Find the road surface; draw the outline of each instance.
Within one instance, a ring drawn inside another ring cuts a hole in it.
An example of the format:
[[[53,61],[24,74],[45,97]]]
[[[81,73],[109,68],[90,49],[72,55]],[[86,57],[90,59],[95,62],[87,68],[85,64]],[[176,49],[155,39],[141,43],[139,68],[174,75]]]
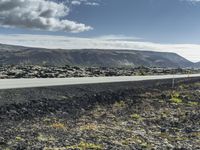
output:
[[[90,84],[107,83],[126,82],[140,81],[151,80],[167,79],[178,78],[183,78],[200,77],[200,74],[192,74],[188,75],[165,75],[145,76],[130,76],[110,77],[91,77],[71,78],[55,78],[49,79],[51,78],[44,79],[40,78],[26,79],[0,79],[0,89],[14,89],[23,88],[42,87],[56,86],[73,85]]]

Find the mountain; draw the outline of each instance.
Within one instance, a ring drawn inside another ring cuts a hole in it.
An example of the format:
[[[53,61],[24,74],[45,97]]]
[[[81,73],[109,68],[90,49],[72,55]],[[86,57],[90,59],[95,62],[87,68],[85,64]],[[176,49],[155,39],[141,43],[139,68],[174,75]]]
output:
[[[111,67],[122,66],[130,66],[134,67],[143,65],[146,66],[169,67],[188,67],[193,65],[193,63],[182,57],[174,53],[162,52],[143,51],[137,50],[117,50],[95,49],[85,49],[75,50],[53,49],[35,48],[0,44],[0,64],[43,64],[56,65],[56,66],[60,65],[64,65],[69,64],[67,65],[90,66],[107,66]]]
[[[198,63],[194,63],[193,67],[196,68],[200,68],[200,62],[196,62]]]

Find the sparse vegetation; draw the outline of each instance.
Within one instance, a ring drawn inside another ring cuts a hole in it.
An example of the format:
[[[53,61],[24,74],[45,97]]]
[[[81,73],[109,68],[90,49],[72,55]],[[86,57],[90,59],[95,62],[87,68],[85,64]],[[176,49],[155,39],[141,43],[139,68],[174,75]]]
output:
[[[173,103],[177,103],[176,104],[182,103],[182,99],[175,97],[173,97],[169,100]]]
[[[73,149],[86,150],[103,150],[103,146],[101,145],[99,145],[91,143],[83,142],[83,141],[78,144],[79,145],[70,146],[66,146],[67,150]]]
[[[178,85],[172,93],[170,87],[157,85],[156,87],[135,89],[132,88],[113,92],[107,91],[97,95],[91,96],[82,96],[79,101],[76,99],[62,101],[60,100],[38,100],[30,103],[17,105],[5,106],[0,107],[0,149],[6,150],[27,149],[62,150],[93,150],[116,149],[145,149],[178,149],[182,148],[189,149],[199,149],[200,133],[199,121],[200,109],[199,100],[200,94],[200,83],[195,81],[190,83]],[[18,118],[19,115],[23,118]],[[30,116],[37,114],[36,116]]]
[[[191,106],[195,106],[199,105],[199,102],[193,102],[189,101],[188,104]]]
[[[183,102],[181,98],[180,99],[180,94],[177,92],[173,91],[173,93],[171,95],[171,99],[170,100],[172,103],[179,104]]]
[[[80,127],[81,132],[82,131],[87,130],[91,131],[92,129],[94,131],[98,128],[97,125],[93,124],[87,124]]]
[[[54,123],[51,125],[53,128],[60,129],[64,129],[65,127],[66,126],[62,123]]]
[[[130,117],[134,119],[138,120],[142,117],[138,114],[132,114]]]

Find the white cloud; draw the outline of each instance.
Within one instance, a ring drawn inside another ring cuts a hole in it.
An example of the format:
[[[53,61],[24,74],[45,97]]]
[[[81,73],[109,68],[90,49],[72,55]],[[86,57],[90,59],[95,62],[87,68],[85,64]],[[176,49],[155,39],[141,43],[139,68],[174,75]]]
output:
[[[200,0],[187,0],[185,1],[196,2],[200,2]]]
[[[59,3],[55,1],[43,0],[0,0],[0,25],[6,27],[15,27],[28,28],[45,30],[56,31],[60,30],[68,32],[74,32],[74,33],[86,31],[93,29],[91,27],[81,23],[77,23],[77,22],[64,19],[68,14],[70,10],[68,6],[64,5],[63,3]]]
[[[77,0],[74,0],[70,3],[73,5],[81,5],[81,2]]]
[[[68,3],[72,2],[70,3],[73,5],[81,5],[81,4],[93,6],[97,6],[100,4],[96,1],[98,0],[68,0]]]
[[[195,4],[200,2],[200,0],[179,0],[181,1],[190,2],[188,3]]]
[[[17,34],[15,35],[0,35],[0,43],[16,45],[20,45],[34,47],[52,48],[71,49],[93,48],[100,49],[121,49],[142,50],[158,51],[163,52],[174,52],[194,62],[200,61],[200,45],[194,44],[163,44],[148,42],[135,41],[117,40],[108,40],[108,38],[98,38],[100,37],[94,38],[85,38],[69,37],[61,36],[39,35],[23,35]]]
[[[94,6],[98,6],[99,4],[100,3],[92,2],[87,2],[86,5]]]

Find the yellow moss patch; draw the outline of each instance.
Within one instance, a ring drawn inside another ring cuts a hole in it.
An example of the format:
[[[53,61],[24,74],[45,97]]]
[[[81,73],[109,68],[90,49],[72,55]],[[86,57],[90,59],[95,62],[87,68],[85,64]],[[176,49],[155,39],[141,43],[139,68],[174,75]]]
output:
[[[183,141],[188,140],[188,138],[180,135],[181,136],[176,135],[178,136],[173,136],[167,133],[161,133],[160,136],[161,137],[164,139],[166,139],[171,142]]]
[[[187,103],[191,106],[196,106],[200,103],[196,102],[193,102],[190,101]]]
[[[136,120],[141,119],[141,116],[138,114],[133,114],[129,116],[131,117],[131,118]]]
[[[66,150],[66,148],[64,147],[56,148],[58,147],[46,147],[42,150]]]
[[[152,147],[152,145],[151,144],[146,142],[142,137],[135,135],[137,136],[130,137],[132,138],[128,138],[126,139],[121,141],[121,144],[126,146],[132,144],[138,144],[144,149],[148,149],[146,148],[151,149]]]
[[[65,127],[66,126],[62,123],[54,123],[50,126],[57,129],[64,129]]]
[[[98,128],[99,127],[95,124],[90,123],[92,124],[88,124],[81,126],[80,125],[80,130],[83,130],[81,131],[86,130],[97,130]]]
[[[75,149],[86,150],[90,149],[97,150],[103,150],[103,146],[102,145],[91,143],[81,142],[77,145],[71,146],[66,146],[67,149]]]
[[[177,92],[175,91],[173,91],[171,95],[171,97],[173,97],[177,98],[181,95]]]
[[[22,137],[18,136],[15,138],[17,141],[24,141],[24,139]]]
[[[179,104],[183,102],[182,99],[175,97],[173,97],[169,100],[173,103]]]
[[[117,108],[121,109],[119,108],[124,108],[126,105],[124,101],[117,101],[119,102],[115,102],[113,105],[113,109],[114,108],[118,109]]]
[[[182,103],[183,102],[182,99],[179,98],[180,94],[178,92],[174,91],[173,91],[171,95],[171,100],[170,98],[171,103],[178,104]]]
[[[55,141],[55,138],[51,136],[47,136],[42,134],[38,134],[40,135],[37,137],[38,142],[39,141],[47,142],[48,140],[48,142],[53,141]]]
[[[195,132],[191,133],[191,135],[196,137],[200,137],[200,132]]]
[[[98,105],[97,107],[96,105],[96,108],[92,110],[91,114],[96,118],[98,118],[105,114],[107,111],[106,109]]]

